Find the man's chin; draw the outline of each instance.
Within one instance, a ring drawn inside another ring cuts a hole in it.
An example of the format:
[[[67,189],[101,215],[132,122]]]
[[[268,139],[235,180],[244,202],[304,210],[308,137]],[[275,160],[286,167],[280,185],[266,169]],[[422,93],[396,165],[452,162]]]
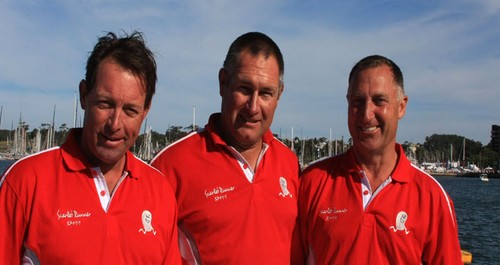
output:
[[[113,165],[117,163],[122,159],[123,159],[125,155],[125,151],[118,150],[114,150],[98,149],[97,159],[99,160],[100,164],[107,165]]]
[[[239,135],[237,139],[238,145],[246,149],[248,149],[253,147],[260,142],[260,141],[262,137],[254,134],[252,135],[247,134],[243,135]]]
[[[366,150],[375,149],[378,145],[378,141],[376,141],[376,139],[369,138],[367,139],[357,140],[357,141],[355,140],[353,145],[357,147],[359,148],[357,149],[362,149]]]

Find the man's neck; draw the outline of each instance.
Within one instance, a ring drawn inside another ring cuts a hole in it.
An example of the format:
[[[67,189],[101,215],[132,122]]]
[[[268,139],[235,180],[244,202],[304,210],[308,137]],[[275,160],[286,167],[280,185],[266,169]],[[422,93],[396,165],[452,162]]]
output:
[[[262,150],[262,142],[260,142],[260,144],[253,147],[241,150],[238,150],[238,148],[236,148],[249,164],[249,165],[255,172],[257,165],[258,159]]]
[[[356,161],[359,166],[365,173],[368,179],[373,190],[375,190],[391,175],[395,168],[397,164],[398,160],[398,155],[393,146],[391,149],[386,151],[382,152],[369,153],[356,151],[354,148],[354,154]]]

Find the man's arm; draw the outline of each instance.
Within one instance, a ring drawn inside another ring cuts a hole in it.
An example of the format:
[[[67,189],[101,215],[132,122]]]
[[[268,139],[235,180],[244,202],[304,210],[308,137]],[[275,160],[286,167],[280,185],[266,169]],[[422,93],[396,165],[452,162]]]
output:
[[[5,174],[2,178],[3,181],[0,187],[0,234],[2,239],[0,241],[0,264],[21,264],[22,250],[22,246],[25,233],[26,223],[23,207],[19,200],[19,196],[12,187],[9,182],[9,178],[15,178],[16,176]]]

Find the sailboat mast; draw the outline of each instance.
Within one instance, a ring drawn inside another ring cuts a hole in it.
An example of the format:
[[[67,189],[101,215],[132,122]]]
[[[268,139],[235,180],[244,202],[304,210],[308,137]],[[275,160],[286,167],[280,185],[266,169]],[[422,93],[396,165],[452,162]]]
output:
[[[55,117],[56,109],[56,105],[54,105],[52,121],[51,129],[52,131],[50,141],[50,146],[48,147],[53,147],[55,144]]]
[[[196,127],[195,122],[196,108],[194,104],[193,107],[193,114],[192,127],[192,131],[193,131],[197,130],[195,129]]]
[[[74,105],[73,122],[73,128],[76,128],[77,126],[77,120],[78,104],[77,95],[75,91],[74,96]]]
[[[301,153],[300,161],[300,165],[302,166],[304,165],[304,161],[305,145],[305,139],[306,138],[302,137]]]
[[[332,156],[332,130],[330,127],[329,134],[328,150],[328,156]]]
[[[453,165],[454,160],[453,162],[453,144],[450,144],[450,160]]]
[[[465,138],[464,136],[463,143],[463,160],[465,163]]]

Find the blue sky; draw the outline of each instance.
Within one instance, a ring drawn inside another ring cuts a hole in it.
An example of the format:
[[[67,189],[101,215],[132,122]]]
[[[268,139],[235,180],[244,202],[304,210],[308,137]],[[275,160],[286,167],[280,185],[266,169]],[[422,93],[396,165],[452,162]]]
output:
[[[434,134],[456,134],[487,144],[490,139],[491,124],[500,124],[500,88],[497,81],[500,73],[500,1],[453,0],[433,1],[339,1],[327,0],[305,1],[264,0],[250,1],[187,1],[49,0],[45,1],[1,0],[0,6],[0,105],[4,108],[0,128],[9,129],[18,122],[20,115],[29,124],[31,129],[40,127],[42,123],[51,123],[53,110],[56,105],[56,126],[66,122],[70,127],[73,123],[74,97],[85,71],[85,62],[98,37],[109,31],[115,32],[137,30],[144,32],[148,46],[156,53],[159,81],[147,123],[153,130],[163,132],[171,125],[187,126],[191,124],[193,106],[196,106],[196,125],[204,125],[211,113],[220,110],[220,97],[218,93],[217,74],[230,44],[238,36],[249,31],[261,31],[273,38],[281,48],[285,58],[285,92],[280,101],[272,128],[273,132],[289,138],[293,127],[294,135],[302,138],[329,137],[331,129],[333,138],[349,138],[347,126],[346,79],[351,68],[359,59],[372,54],[381,54],[393,59],[403,70],[406,90],[409,100],[407,112],[399,124],[398,141],[424,142],[425,137]]]

